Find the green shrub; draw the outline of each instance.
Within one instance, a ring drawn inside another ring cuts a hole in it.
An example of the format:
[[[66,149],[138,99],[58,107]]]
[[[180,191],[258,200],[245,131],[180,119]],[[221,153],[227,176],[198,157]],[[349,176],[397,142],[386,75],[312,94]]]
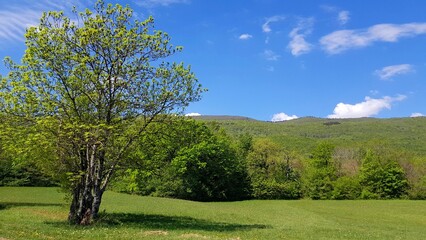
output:
[[[252,196],[256,199],[299,199],[301,196],[301,187],[299,182],[292,181],[284,182],[277,182],[273,180],[267,181],[257,181],[252,184],[252,192],[253,190]]]
[[[357,199],[360,197],[362,189],[361,185],[358,180],[357,177],[352,177],[345,176],[338,178],[333,184],[332,199],[340,200],[353,199]]]

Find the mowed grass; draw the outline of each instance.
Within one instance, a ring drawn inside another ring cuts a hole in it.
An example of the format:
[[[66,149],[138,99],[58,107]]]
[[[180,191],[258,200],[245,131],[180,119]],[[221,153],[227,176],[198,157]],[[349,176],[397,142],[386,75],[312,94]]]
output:
[[[389,200],[385,201],[312,201],[308,200],[288,201],[272,201],[256,200],[237,202],[215,203],[204,203],[170,199],[134,196],[110,192],[106,192],[101,206],[105,211],[100,222],[91,226],[85,227],[70,226],[66,222],[68,207],[64,199],[64,194],[59,192],[57,188],[24,188],[0,187],[0,239],[167,239],[426,239],[426,201]]]

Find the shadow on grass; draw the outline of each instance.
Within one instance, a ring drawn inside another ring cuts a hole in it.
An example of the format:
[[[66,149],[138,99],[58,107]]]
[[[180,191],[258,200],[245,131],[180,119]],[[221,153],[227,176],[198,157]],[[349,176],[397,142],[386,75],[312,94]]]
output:
[[[208,221],[208,220],[179,216],[171,216],[147,214],[119,213],[103,213],[100,218],[92,227],[99,228],[109,228],[113,227],[120,228],[134,228],[158,230],[158,229],[165,230],[191,230],[214,231],[222,232],[231,231],[241,231],[255,229],[263,229],[270,228],[270,226],[257,224],[249,224],[251,225]],[[51,224],[60,227],[69,227],[69,224],[64,222],[47,222],[47,224]]]
[[[0,202],[0,210],[2,210],[14,207],[22,207],[20,206],[29,207],[35,207],[42,206],[40,207],[49,206],[63,206],[63,204],[47,203],[39,203],[21,202]]]

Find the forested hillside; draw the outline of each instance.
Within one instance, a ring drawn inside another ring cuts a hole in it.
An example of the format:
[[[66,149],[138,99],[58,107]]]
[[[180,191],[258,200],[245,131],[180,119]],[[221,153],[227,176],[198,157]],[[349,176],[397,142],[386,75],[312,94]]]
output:
[[[308,117],[282,122],[266,122],[242,117],[226,116],[201,116],[194,119],[205,121],[214,121],[224,128],[230,134],[236,136],[247,133],[257,138],[269,138],[283,147],[289,150],[294,150],[301,153],[308,153],[320,142],[326,141],[331,143],[337,147],[362,147],[380,144],[417,155],[422,156],[426,156],[426,117],[380,119],[370,118],[348,119],[327,119]]]

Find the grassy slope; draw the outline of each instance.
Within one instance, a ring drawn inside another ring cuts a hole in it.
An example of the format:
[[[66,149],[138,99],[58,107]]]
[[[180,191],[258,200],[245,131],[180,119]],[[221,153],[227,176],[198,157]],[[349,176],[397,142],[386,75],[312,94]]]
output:
[[[238,135],[244,133],[249,133],[257,137],[266,137],[271,138],[285,147],[292,150],[296,150],[302,153],[308,152],[320,141],[329,141],[340,147],[352,147],[361,146],[372,143],[386,144],[399,150],[407,151],[422,156],[426,156],[426,117],[410,118],[376,119],[372,118],[350,119],[343,119],[335,120],[315,118],[302,118],[294,120],[276,123],[259,121],[234,117],[223,118],[225,117],[215,118],[211,116],[206,118],[197,118],[206,121],[216,121],[222,126],[232,135]],[[327,122],[338,122],[339,124],[326,125]]]
[[[88,227],[78,227],[68,226],[64,221],[67,215],[67,207],[64,203],[62,194],[54,188],[18,188],[2,187],[0,191],[0,239],[158,239],[426,239],[426,201],[304,201],[250,201],[223,203],[203,203],[179,200],[134,196],[107,192],[102,207],[107,210],[102,223]]]

